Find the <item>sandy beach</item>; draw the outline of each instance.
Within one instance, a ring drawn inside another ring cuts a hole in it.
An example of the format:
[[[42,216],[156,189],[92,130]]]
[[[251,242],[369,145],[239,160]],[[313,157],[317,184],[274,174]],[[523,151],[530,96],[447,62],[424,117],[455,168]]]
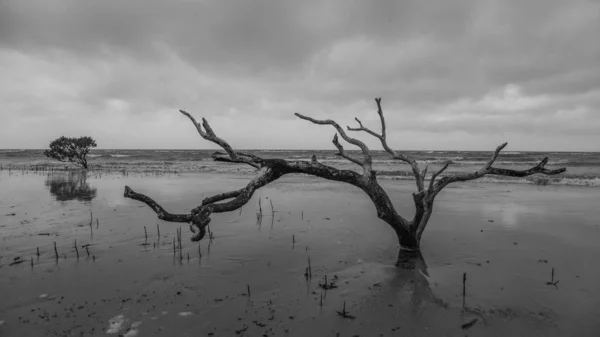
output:
[[[437,198],[435,211],[422,240],[423,258],[415,270],[394,267],[398,246],[394,232],[376,216],[374,208],[366,196],[353,186],[302,176],[288,176],[260,190],[240,212],[214,215],[210,228],[215,238],[191,243],[189,229],[182,225],[183,250],[174,252],[173,244],[178,224],[161,222],[147,206],[122,196],[125,184],[156,199],[170,212],[183,213],[198,205],[203,197],[244,186],[248,178],[240,175],[197,173],[162,175],[89,173],[88,177],[66,172],[0,172],[0,288],[0,335],[5,336],[330,336],[567,336],[596,336],[600,330],[600,272],[596,264],[600,251],[600,192],[588,187],[472,183],[449,187]],[[381,182],[402,214],[412,216],[413,182],[388,180]],[[256,221],[259,198],[264,214],[261,224]],[[462,279],[466,272],[466,296],[463,308]],[[310,259],[312,278],[307,280],[304,275]]]

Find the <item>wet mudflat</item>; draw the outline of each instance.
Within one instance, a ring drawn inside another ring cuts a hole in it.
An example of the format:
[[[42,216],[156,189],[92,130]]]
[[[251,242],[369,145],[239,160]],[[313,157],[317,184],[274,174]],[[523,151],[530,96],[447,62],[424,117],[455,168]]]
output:
[[[437,198],[434,215],[423,237],[423,257],[414,262],[413,269],[395,268],[398,243],[392,230],[377,218],[369,199],[355,187],[301,176],[287,177],[259,191],[242,211],[215,215],[210,227],[214,238],[192,244],[188,227],[160,221],[145,205],[122,197],[125,184],[156,199],[170,211],[184,213],[198,205],[203,197],[243,187],[248,178],[235,175],[207,173],[156,176],[61,172],[31,173],[0,171],[0,335],[5,336],[104,336],[108,335],[139,336],[400,336],[498,336],[563,335],[596,336],[600,331],[600,271],[596,264],[600,253],[600,192],[594,188],[496,184],[466,184],[447,189]],[[384,186],[404,216],[411,217],[413,184],[409,181],[383,181]],[[256,222],[259,199],[263,210],[262,222]],[[183,232],[181,250],[176,240],[178,228]],[[465,295],[463,304],[463,278],[466,272]]]

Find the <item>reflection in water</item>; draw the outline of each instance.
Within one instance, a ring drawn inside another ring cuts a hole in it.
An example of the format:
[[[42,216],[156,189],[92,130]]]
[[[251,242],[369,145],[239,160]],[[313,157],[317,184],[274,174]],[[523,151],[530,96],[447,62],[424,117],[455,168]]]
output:
[[[447,309],[449,305],[437,297],[432,291],[428,279],[429,275],[427,269],[427,264],[420,252],[416,252],[403,250],[399,250],[395,272],[393,277],[390,283],[393,289],[408,296],[408,301],[412,309],[417,309],[423,302],[434,304]]]
[[[44,185],[49,187],[51,195],[55,197],[57,201],[61,201],[76,200],[86,202],[90,201],[96,197],[97,189],[95,188],[91,188],[87,183],[87,171],[70,171],[66,172],[55,172],[49,173]]]

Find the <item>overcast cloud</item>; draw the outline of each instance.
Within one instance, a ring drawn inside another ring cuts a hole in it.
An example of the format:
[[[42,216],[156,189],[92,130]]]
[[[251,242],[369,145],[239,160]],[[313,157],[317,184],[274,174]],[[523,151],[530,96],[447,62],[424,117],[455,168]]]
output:
[[[293,117],[294,111],[317,118],[331,118],[352,126],[355,115],[374,128],[379,126],[373,98],[381,96],[388,123],[389,142],[397,149],[446,149],[491,150],[502,141],[509,141],[509,150],[563,150],[600,151],[600,1],[569,0],[375,1],[284,1],[173,0],[163,1],[0,0],[0,148],[44,148],[55,137],[89,135],[96,139],[100,148],[213,148],[177,110],[183,108],[199,118],[206,117],[219,135],[238,148],[332,148],[333,128],[313,125]],[[379,149],[375,140],[368,140],[373,147]]]

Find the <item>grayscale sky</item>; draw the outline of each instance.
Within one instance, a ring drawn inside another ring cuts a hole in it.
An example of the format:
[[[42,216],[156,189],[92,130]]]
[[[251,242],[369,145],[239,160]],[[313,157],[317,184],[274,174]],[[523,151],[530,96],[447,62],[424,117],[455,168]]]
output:
[[[436,149],[493,150],[500,142],[509,141],[508,150],[600,151],[600,0],[513,0],[431,1],[279,0],[267,1],[117,0],[88,1],[76,0],[0,0],[0,148],[43,148],[59,136],[91,135],[101,148],[215,148],[199,137],[190,122],[177,109],[186,109],[198,118],[205,116],[217,133],[237,148],[332,149],[333,127],[312,125],[293,116],[294,111],[317,118],[332,118],[344,125],[353,125],[355,115],[371,128],[379,128],[373,97],[381,96],[388,123],[389,143],[396,149]],[[374,140],[368,140],[375,150],[380,148]]]

